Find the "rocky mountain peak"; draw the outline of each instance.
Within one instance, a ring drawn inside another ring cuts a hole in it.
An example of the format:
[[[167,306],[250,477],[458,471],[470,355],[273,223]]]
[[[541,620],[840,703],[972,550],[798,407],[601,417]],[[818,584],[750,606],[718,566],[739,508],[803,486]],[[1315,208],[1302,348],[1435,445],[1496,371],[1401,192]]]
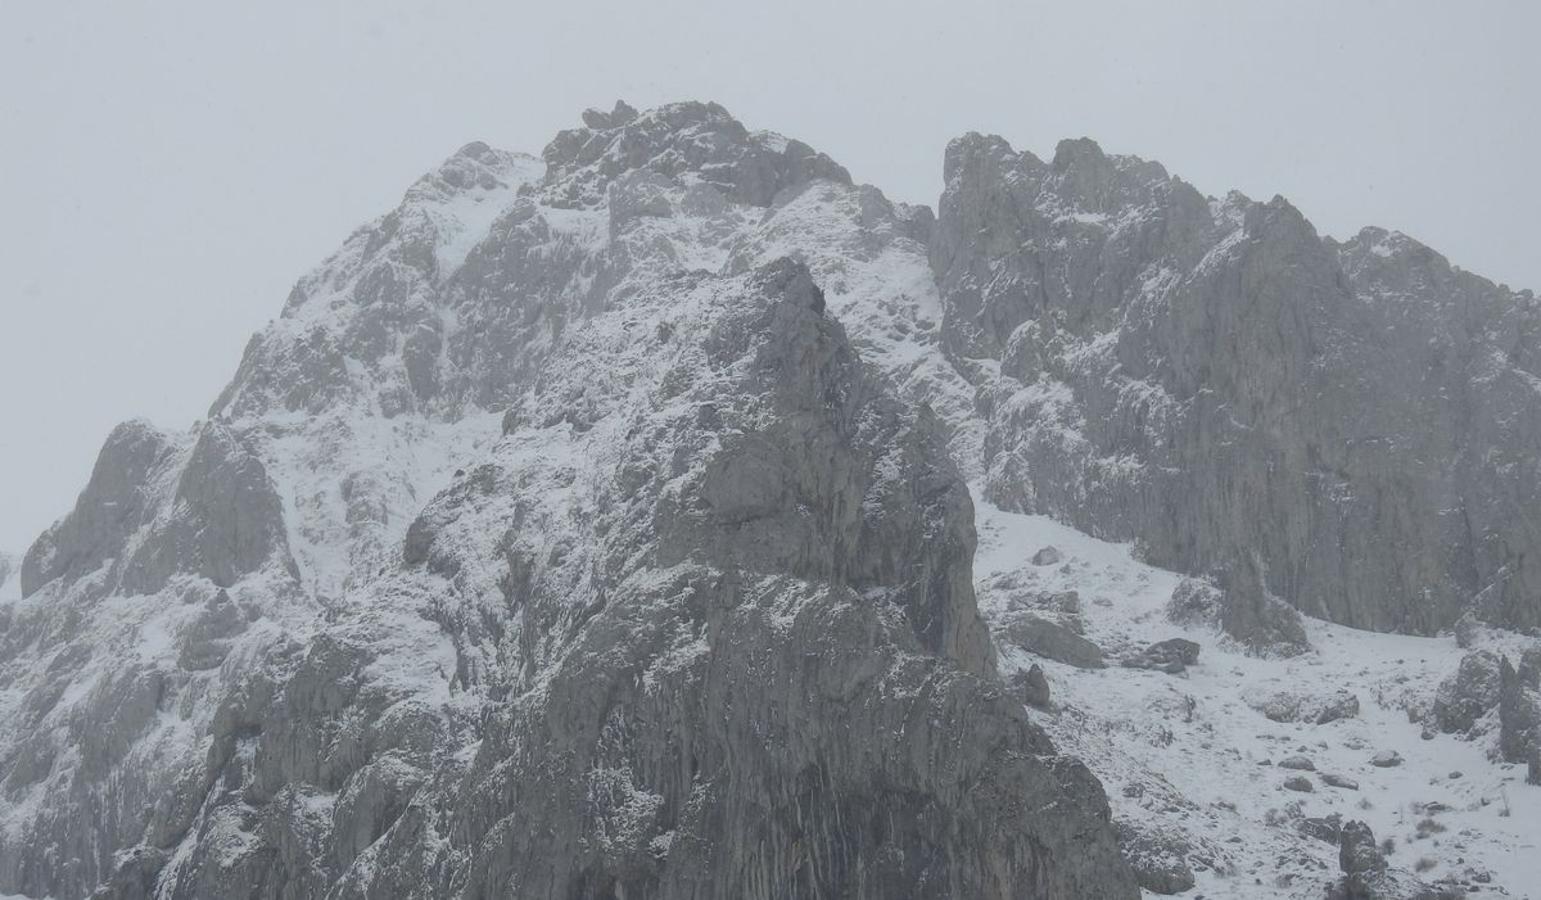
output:
[[[682,102],[659,107],[639,115],[627,115],[621,103],[614,114],[585,115],[585,127],[561,132],[546,148],[543,155],[549,167],[546,190],[555,199],[570,205],[589,207],[599,204],[609,184],[626,172],[644,172],[711,185],[732,201],[767,207],[780,192],[819,178],[850,184],[850,177],[844,168],[804,143],[767,132],[751,132],[716,103]]]
[[[1095,168],[1108,164],[1108,157],[1096,141],[1087,137],[1061,139],[1057,144],[1051,165],[1057,172],[1064,172],[1077,165]]]
[[[1137,896],[1137,886],[1255,885],[1238,863],[1328,865],[1337,845],[1296,834],[1242,848],[1219,836],[1268,819],[1219,802],[1264,783],[1252,754],[1277,738],[1237,722],[1248,672],[1292,686],[1255,704],[1276,722],[1384,733],[1405,727],[1431,669],[1360,659],[1348,626],[1429,633],[1460,619],[1468,637],[1541,622],[1535,529],[1541,418],[1537,304],[1467,273],[1392,231],[1327,241],[1287,201],[1209,200],[1157,164],[1071,139],[1047,163],[997,137],[970,133],[948,144],[938,212],[894,203],[803,143],[744,126],[716,103],[679,103],[639,112],[621,102],[555,137],[539,159],[468,143],[296,285],[281,317],[253,339],[209,420],[178,434],[133,421],[111,433],[79,503],[33,545],[21,567],[26,599],[0,601],[0,894],[201,897]],[[1461,724],[1498,719],[1510,759],[1534,759],[1534,664],[1462,708]],[[1297,668],[1321,663],[1338,679],[1382,678],[1358,696],[1305,697]],[[1369,793],[1373,771],[1322,783]],[[1225,774],[1195,787],[1193,758]],[[1405,808],[1400,800],[1361,809],[1366,820]],[[1029,693],[1000,675],[1036,671]],[[1298,773],[1287,789],[1324,798]],[[1320,815],[1314,833],[1353,829]]]
[[[607,113],[595,108],[586,109],[582,114],[582,119],[585,126],[597,130],[617,128],[629,124],[637,118],[638,114],[637,110],[622,100],[617,99],[611,112]]]

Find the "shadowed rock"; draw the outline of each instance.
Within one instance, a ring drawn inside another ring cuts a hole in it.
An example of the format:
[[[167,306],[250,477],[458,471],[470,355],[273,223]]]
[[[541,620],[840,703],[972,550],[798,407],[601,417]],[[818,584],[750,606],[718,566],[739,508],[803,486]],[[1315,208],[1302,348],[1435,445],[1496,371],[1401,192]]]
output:
[[[949,144],[930,259],[945,305],[944,337],[956,358],[997,360],[999,370],[977,372],[981,411],[991,423],[985,444],[986,496],[1011,510],[1045,514],[1107,539],[1139,541],[1149,562],[1195,574],[1227,573],[1226,590],[1240,592],[1224,630],[1251,646],[1301,637],[1261,601],[1274,594],[1303,611],[1355,627],[1433,633],[1475,606],[1490,621],[1521,627],[1541,624],[1541,554],[1528,510],[1541,507],[1541,394],[1533,386],[1541,367],[1541,306],[1529,292],[1516,293],[1454,268],[1439,255],[1400,234],[1369,228],[1344,244],[1322,237],[1283,197],[1257,203],[1238,194],[1210,200],[1153,162],[1105,153],[1085,139],[1062,142],[1048,163],[995,137],[969,133]]]
[[[1105,664],[1102,651],[1097,645],[1067,628],[1040,617],[1024,613],[1008,622],[1005,631],[1006,638],[1016,646],[1030,653],[1080,668],[1089,669],[1102,668]]]
[[[1469,733],[1484,715],[1499,704],[1501,656],[1490,651],[1476,651],[1462,657],[1456,672],[1441,682],[1435,696],[1432,710],[1437,726],[1445,733]]]

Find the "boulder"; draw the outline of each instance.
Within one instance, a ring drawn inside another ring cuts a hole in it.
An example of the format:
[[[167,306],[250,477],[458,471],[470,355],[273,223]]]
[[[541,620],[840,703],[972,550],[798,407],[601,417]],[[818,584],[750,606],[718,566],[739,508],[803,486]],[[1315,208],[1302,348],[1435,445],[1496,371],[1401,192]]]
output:
[[[1368,825],[1361,821],[1344,822],[1339,834],[1339,863],[1343,876],[1328,887],[1326,900],[1453,900],[1461,894],[1441,888],[1431,887],[1408,873],[1392,869],[1376,843],[1374,835]]]
[[[1341,834],[1342,824],[1341,815],[1335,813],[1324,817],[1308,817],[1300,820],[1296,825],[1297,830],[1303,835],[1335,845],[1339,845]]]
[[[1035,663],[1024,672],[1018,672],[1013,678],[1013,686],[1020,694],[1026,705],[1041,709],[1047,709],[1050,705],[1050,688],[1041,667]]]
[[[1055,547],[1051,545],[1040,549],[1032,556],[1031,561],[1034,566],[1048,566],[1060,563],[1063,559],[1062,553]]]
[[[1204,625],[1218,629],[1255,654],[1266,656],[1295,656],[1310,648],[1299,613],[1271,594],[1254,578],[1241,578],[1221,574],[1228,586],[1222,587],[1210,578],[1184,578],[1179,582],[1167,607],[1168,618],[1178,625]]]
[[[1310,779],[1302,775],[1296,775],[1288,777],[1283,783],[1283,787],[1288,790],[1307,793],[1314,792],[1314,786]]]
[[[1343,825],[1340,831],[1340,842],[1339,865],[1345,875],[1353,876],[1380,872],[1387,869],[1388,865],[1376,842],[1373,832],[1368,825],[1361,821],[1349,821]]]
[[[1006,638],[1014,645],[1032,654],[1080,668],[1091,669],[1103,668],[1105,664],[1103,653],[1097,645],[1067,628],[1043,618],[1032,615],[1022,615],[1009,621],[1005,630]]]
[[[1500,670],[1502,659],[1499,654],[1484,649],[1465,654],[1456,671],[1444,680],[1437,689],[1432,709],[1435,724],[1444,733],[1471,733],[1481,718],[1498,705],[1500,690]]]
[[[1310,724],[1326,724],[1335,720],[1357,716],[1359,712],[1359,701],[1353,693],[1341,690],[1325,694],[1287,690],[1255,692],[1244,695],[1247,704],[1272,721],[1283,723],[1303,722]]]
[[[1182,673],[1188,665],[1196,664],[1201,646],[1196,642],[1180,638],[1174,638],[1151,644],[1135,656],[1126,658],[1120,663],[1126,667],[1155,669],[1172,674]]]
[[[1120,849],[1133,870],[1139,886],[1160,896],[1184,893],[1195,885],[1194,873],[1186,860],[1192,849],[1187,842],[1170,830],[1156,826],[1120,821],[1117,826]]]

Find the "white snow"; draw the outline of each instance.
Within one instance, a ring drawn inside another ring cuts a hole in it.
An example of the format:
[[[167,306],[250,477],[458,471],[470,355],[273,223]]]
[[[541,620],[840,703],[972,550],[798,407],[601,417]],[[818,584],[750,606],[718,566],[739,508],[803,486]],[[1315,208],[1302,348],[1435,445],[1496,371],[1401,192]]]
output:
[[[974,492],[980,544],[974,567],[981,609],[994,626],[1004,621],[1008,599],[1026,592],[1078,591],[1087,636],[1113,656],[1174,636],[1201,642],[1200,663],[1179,676],[1117,666],[1089,672],[1032,656],[999,640],[1004,674],[1038,662],[1047,675],[1056,712],[1032,714],[1063,750],[1082,759],[1104,783],[1117,818],[1148,822],[1215,851],[1215,868],[1200,873],[1193,894],[1208,898],[1317,897],[1324,882],[1338,875],[1336,846],[1297,833],[1288,806],[1299,802],[1299,816],[1339,815],[1368,822],[1378,839],[1394,838],[1393,866],[1410,868],[1422,857],[1434,861],[1422,879],[1485,870],[1514,897],[1541,897],[1541,790],[1525,785],[1521,768],[1488,761],[1488,743],[1440,735],[1424,741],[1404,709],[1429,696],[1465,653],[1450,637],[1429,638],[1367,632],[1307,619],[1313,651],[1293,659],[1252,657],[1216,633],[1172,625],[1163,611],[1180,576],[1136,561],[1127,546],[1100,541],[1047,518],[1003,512]],[[1360,716],[1320,725],[1274,723],[1247,704],[1245,697],[1254,691],[1291,689],[1329,693],[1342,687],[1359,696]],[[1314,776],[1313,794],[1282,790],[1287,771],[1261,762],[1305,754],[1320,771],[1357,780],[1359,791],[1330,788]],[[1035,568],[1027,560],[1050,543],[1065,554],[1061,565]],[[1397,768],[1377,768],[1368,763],[1372,754],[1389,748],[1406,760]],[[1431,818],[1445,830],[1419,838],[1418,823]],[[1429,802],[1449,807],[1431,814]]]
[[[232,646],[224,669],[242,673],[277,640],[302,640],[345,606],[349,631],[377,652],[366,680],[398,699],[387,715],[413,704],[444,708],[478,701],[456,695],[457,648],[415,602],[452,593],[463,612],[501,615],[507,553],[572,571],[574,609],[590,598],[586,561],[597,479],[616,477],[623,448],[643,416],[608,414],[586,431],[572,420],[592,411],[644,410],[654,425],[695,412],[696,393],[662,399],[657,384],[673,366],[694,371],[703,397],[714,376],[704,361],[682,359],[722,298],[711,281],[687,290],[655,287],[654,274],[702,271],[728,276],[788,255],[807,265],[863,358],[911,402],[926,401],[955,431],[951,452],[969,478],[982,478],[985,423],[975,412],[975,388],[941,353],[942,306],[923,245],[874,190],[818,180],[780,197],[771,209],[736,206],[687,179],[659,190],[671,213],[620,220],[606,207],[560,208],[527,191],[549,240],[531,252],[588,258],[566,295],[584,294],[609,251],[631,254],[635,278],[572,321],[561,337],[574,368],[552,373],[526,400],[540,423],[503,438],[500,411],[462,410],[454,417],[380,415],[372,404],[386,376],[348,359],[351,396],[318,414],[271,409],[228,423],[253,443],[280,498],[304,597],[281,594],[256,573],[230,592],[261,615]],[[1182,834],[1209,863],[1190,897],[1314,897],[1337,872],[1336,847],[1298,833],[1296,820],[1333,813],[1370,823],[1378,838],[1395,838],[1394,866],[1434,860],[1424,879],[1484,870],[1513,896],[1541,896],[1541,790],[1524,785],[1519,769],[1490,762],[1490,742],[1422,737],[1405,710],[1423,704],[1465,653],[1450,639],[1375,634],[1309,621],[1313,652],[1290,660],[1252,657],[1216,633],[1171,625],[1164,612],[1180,576],[1135,560],[1128,546],[1100,541],[1047,518],[997,510],[974,490],[980,549],[973,564],[981,611],[998,631],[1018,601],[1075,590],[1086,635],[1116,660],[1107,670],[1079,671],[1000,644],[1003,674],[1041,663],[1057,709],[1031,713],[1063,750],[1084,760],[1106,786],[1116,818]],[[515,156],[493,185],[448,190],[425,178],[400,207],[401,241],[429,241],[438,272],[405,278],[414,298],[432,306],[450,336],[464,326],[438,292],[545,169],[538,159]],[[201,607],[175,596],[181,583],[155,597],[112,597],[97,605],[84,637],[102,651],[72,676],[45,728],[58,725],[120,664],[174,669],[183,633]],[[493,467],[528,522],[517,546],[503,546],[514,504],[471,499],[445,530],[469,565],[452,584],[439,575],[393,572],[409,522],[477,462]],[[275,346],[343,335],[359,307],[354,291],[369,265],[367,228],[301,283],[293,305],[265,336]],[[1002,379],[998,360],[978,359],[964,365],[1005,389],[998,409],[1029,424],[1024,439],[1083,444],[1084,413],[1070,384],[1046,376],[1026,384]],[[223,671],[190,674],[184,702],[173,703],[134,745],[146,771],[200,758]],[[1358,695],[1360,715],[1324,725],[1275,724],[1246,702],[1255,693],[1342,689]],[[1116,666],[1117,656],[1178,635],[1203,644],[1199,664],[1178,676]],[[1360,790],[1283,791],[1278,759],[1309,755],[1317,769],[1358,780]],[[1142,221],[1139,207],[1116,218],[1075,208],[1045,211],[1083,239],[1098,239]],[[1215,224],[1228,232],[1196,268],[1200,276],[1246,241],[1241,197],[1211,203]],[[1115,328],[1066,353],[1072,373],[1111,377],[1120,335]],[[63,755],[53,778],[34,785],[7,809],[3,828],[25,829],[69,770]],[[43,652],[0,693],[0,723],[12,717],[54,656]],[[650,684],[712,649],[701,636],[682,634],[644,679]],[[646,819],[653,800],[617,771],[597,788]],[[1164,265],[1142,273],[1136,303],[1161,304],[1182,278]],[[1156,384],[1123,377],[1117,390],[1154,414],[1175,402]],[[43,619],[42,598],[22,601],[14,572],[0,586],[0,612]],[[349,479],[364,479],[381,515],[349,522]],[[1110,456],[1085,463],[1101,478],[1126,477],[1143,463],[1133,456]],[[233,819],[213,823],[234,860],[256,840]],[[653,569],[622,586],[629,590],[665,590],[678,573]],[[640,339],[663,325],[686,335],[662,351]],[[1050,543],[1065,555],[1061,564],[1036,568],[1027,560]],[[1405,763],[1387,770],[1368,764],[1382,748],[1399,751]],[[319,817],[335,802],[330,794],[296,798]],[[712,449],[663,446],[659,460]],[[779,152],[787,140],[760,132],[755,139]],[[1417,836],[1426,818],[1445,830]],[[170,497],[169,479],[152,491]]]
[[[508,182],[489,189],[473,188],[452,197],[449,201],[430,210],[429,214],[435,221],[439,235],[435,250],[441,279],[448,277],[462,266],[471,250],[486,237],[496,219],[512,207],[521,186],[539,178],[544,172],[544,164],[532,158],[521,158],[514,167]]]

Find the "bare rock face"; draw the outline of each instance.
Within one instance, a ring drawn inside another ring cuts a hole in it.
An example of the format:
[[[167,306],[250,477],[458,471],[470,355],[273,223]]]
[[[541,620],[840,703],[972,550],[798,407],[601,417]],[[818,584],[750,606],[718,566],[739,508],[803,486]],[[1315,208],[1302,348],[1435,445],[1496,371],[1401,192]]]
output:
[[[840,326],[823,315],[817,289],[800,266],[779,262],[732,280],[689,278],[627,308],[630,316],[668,308],[690,311],[664,339],[610,346],[607,358],[641,365],[627,390],[598,398],[587,426],[515,427],[491,461],[442,493],[410,529],[403,571],[378,585],[376,604],[453,602],[436,613],[454,641],[453,684],[506,698],[476,730],[475,753],[445,770],[434,762],[455,749],[452,713],[356,729],[400,704],[366,677],[388,652],[343,624],[312,643],[288,682],[232,708],[232,721],[261,723],[251,764],[236,752],[223,759],[216,781],[234,787],[227,809],[253,807],[279,824],[263,839],[282,860],[308,833],[289,796],[338,792],[349,830],[332,834],[340,895],[760,896],[764,895],[1135,896],[1094,778],[1075,762],[1059,758],[998,681],[971,591],[971,504],[946,456],[935,419],[897,405],[852,354]],[[212,836],[163,880],[186,897],[232,884]],[[552,396],[533,398],[517,419],[543,422],[543,409],[589,379],[587,368],[554,358],[545,375]],[[593,324],[572,339],[588,351],[626,337]],[[1030,813],[1047,803],[1064,812],[1072,826]],[[394,780],[381,784],[380,758],[393,758]]]
[[[1032,614],[1022,614],[1012,619],[1006,626],[1005,635],[1012,644],[1032,654],[1080,668],[1093,669],[1105,667],[1104,653],[1096,644],[1062,625]]]
[[[1541,784],[1541,679],[1534,668],[1527,666],[1518,672],[1507,658],[1500,661],[1498,706],[1500,726],[1499,739],[1500,753],[1506,761],[1527,765],[1527,780],[1533,784]]]
[[[575,204],[601,202],[614,178],[646,171],[672,180],[686,174],[700,179],[729,201],[767,207],[783,189],[818,178],[849,184],[851,178],[843,167],[798,140],[759,140],[718,104],[686,102],[662,107],[640,118],[622,108],[609,115],[585,115],[585,128],[561,132],[544,150],[550,181],[560,199]]]
[[[621,103],[552,141],[542,161],[468,144],[295,288],[281,317],[254,340],[207,422],[179,436],[134,423],[114,433],[78,507],[35,544],[23,567],[27,599],[7,608],[0,662],[0,792],[16,826],[0,829],[0,894],[115,897],[778,896],[1137,897],[1096,778],[1056,750],[1001,681],[972,589],[973,506],[958,467],[978,444],[966,381],[940,356],[917,363],[894,342],[938,339],[941,317],[924,254],[930,212],[892,204],[801,143],[746,129],[713,104],[679,104],[640,114]]]
[[[1444,733],[1471,733],[1479,720],[1498,705],[1500,692],[1500,670],[1502,659],[1499,654],[1489,651],[1475,651],[1463,657],[1456,672],[1441,682],[1435,697],[1432,710],[1436,724]]]
[[[1184,578],[1174,591],[1166,613],[1174,623],[1189,625],[1206,625],[1217,629],[1254,653],[1267,656],[1295,656],[1310,648],[1299,613],[1266,590],[1258,580],[1227,578],[1230,588],[1221,588],[1212,579]]]
[[[245,446],[240,437],[217,421],[203,424],[182,444],[141,422],[128,422],[115,430],[102,450],[90,482],[72,512],[41,537],[29,551],[22,568],[22,592],[27,596],[54,579],[92,581],[95,592],[155,593],[178,574],[195,575],[223,588],[273,562],[294,576],[293,562],[289,559],[281,505],[260,459]]]
[[[45,583],[59,577],[76,579],[98,570],[103,563],[117,556],[129,537],[143,525],[150,505],[142,490],[157,468],[168,463],[176,451],[174,441],[145,421],[131,421],[117,427],[104,445],[90,479],[73,512],[37,540],[29,550],[22,563],[21,584],[23,595],[30,595]]]
[[[1101,784],[1030,720],[1024,701],[1048,706],[1046,677],[1004,686],[973,592],[973,481],[1006,507],[1046,513],[1194,574],[1172,599],[1171,618],[1208,624],[1258,654],[1305,650],[1298,609],[1366,627],[1432,630],[1464,610],[1497,623],[1536,624],[1536,549],[1510,508],[1535,506],[1534,302],[1463,274],[1400,236],[1368,232],[1343,246],[1324,241],[1285,202],[1207,201],[1156,166],[1067,141],[1047,164],[975,134],[949,149],[941,214],[892,202],[804,143],[746,128],[715,104],[681,103],[639,112],[621,102],[555,137],[539,159],[469,143],[296,285],[279,318],[254,338],[207,420],[180,434],[132,421],[113,431],[76,506],[21,560],[20,598],[0,598],[0,894],[109,898],[840,897],[1126,898],[1193,885],[1184,845],[1113,826]],[[1084,637],[1077,594],[1024,589],[997,638],[1072,666],[1103,667],[1102,649]],[[1535,661],[1498,668],[1504,747],[1535,757]],[[1166,642],[1147,654],[1150,665],[1189,666],[1198,645]],[[1352,714],[1341,697],[1296,702],[1296,720]],[[1085,562],[1043,549],[1041,577]]]
[[[557,666],[541,688],[498,712],[462,782],[415,804],[414,827],[390,833],[382,857],[420,860],[434,846],[432,807],[471,800],[463,822],[443,835],[470,860],[448,879],[471,895],[635,896],[892,895],[1015,896],[1042,883],[1048,895],[1094,889],[1134,895],[1113,843],[1105,806],[1094,804],[1074,846],[1036,826],[1016,802],[1036,779],[1083,803],[1092,785],[1077,768],[1026,766],[1013,748],[1045,747],[1013,698],[981,677],[993,669],[967,576],[972,540],[967,497],[953,472],[931,468],[943,455],[935,421],[905,414],[867,381],[801,268],[780,262],[753,273],[728,292],[703,284],[714,311],[682,322],[668,337],[678,362],[657,374],[654,389],[675,397],[672,414],[648,422],[616,409],[595,421],[593,432],[630,434],[616,463],[625,480],[579,502],[594,509],[595,541],[580,541],[560,567],[537,564],[512,587],[509,602],[536,620],[571,621],[530,648]],[[424,565],[464,571],[453,542],[460,517],[528,468],[495,473],[469,493],[447,495],[432,508]],[[394,892],[424,875],[395,865],[346,893]],[[953,723],[979,751],[941,761],[934,753],[959,738],[922,724],[928,716]],[[564,574],[590,554],[607,575],[574,598]],[[532,541],[546,515],[534,512],[499,542],[517,549]],[[699,462],[684,462],[675,447],[711,447]],[[1107,880],[1089,864],[1095,857],[1116,868]],[[542,434],[515,432],[513,444],[543,441]],[[1061,874],[1034,860],[1065,858]]]
[[[1120,845],[1136,874],[1140,887],[1159,895],[1177,895],[1192,889],[1196,883],[1193,871],[1186,860],[1191,849],[1181,838],[1149,826],[1141,827],[1121,821],[1118,826]]]
[[[946,308],[945,337],[958,358],[998,360],[998,374],[980,367],[974,376],[990,429],[984,444],[988,497],[1013,510],[1047,514],[1103,537],[1139,541],[1152,563],[1196,574],[1221,572],[1282,598],[1303,611],[1356,627],[1433,633],[1475,606],[1494,623],[1523,627],[1541,623],[1536,537],[1522,510],[1537,507],[1541,440],[1541,307],[1529,292],[1514,293],[1452,268],[1441,257],[1404,236],[1370,229],[1343,245],[1324,239],[1282,198],[1259,204],[1237,194],[1211,201],[1152,162],[1105,154],[1089,140],[1064,141],[1048,163],[992,137],[970,134],[950,144],[931,258]]]

